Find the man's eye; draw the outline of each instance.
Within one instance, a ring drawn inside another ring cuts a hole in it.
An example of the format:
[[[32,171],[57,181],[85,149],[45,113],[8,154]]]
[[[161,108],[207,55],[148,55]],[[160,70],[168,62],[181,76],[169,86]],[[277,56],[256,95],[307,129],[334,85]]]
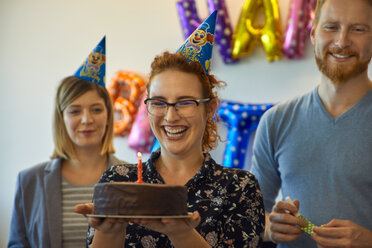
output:
[[[360,27],[355,27],[354,26],[353,31],[360,33],[364,32],[366,30],[364,28]]]
[[[324,26],[323,24],[323,29],[327,31],[334,31],[338,29],[337,25],[333,24],[325,24]]]

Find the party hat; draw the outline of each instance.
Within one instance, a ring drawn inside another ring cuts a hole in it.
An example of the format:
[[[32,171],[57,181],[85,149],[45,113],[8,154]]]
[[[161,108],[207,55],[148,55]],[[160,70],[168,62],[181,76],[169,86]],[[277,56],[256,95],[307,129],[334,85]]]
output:
[[[105,76],[106,55],[105,42],[105,35],[96,47],[95,47],[80,67],[75,73],[73,76],[86,80],[90,82],[98,84],[104,87],[105,87],[105,81],[106,83]]]
[[[212,51],[214,42],[215,24],[216,24],[217,11],[214,11],[185,41],[182,45],[175,53],[184,55],[188,61],[193,62],[199,62],[202,66],[207,74],[209,73],[212,55]]]

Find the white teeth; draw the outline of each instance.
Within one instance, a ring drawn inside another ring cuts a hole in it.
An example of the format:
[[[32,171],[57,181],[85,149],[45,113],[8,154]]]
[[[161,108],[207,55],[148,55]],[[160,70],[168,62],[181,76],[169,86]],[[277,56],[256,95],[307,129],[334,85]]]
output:
[[[351,57],[351,55],[347,55],[337,54],[333,54],[334,57],[341,58],[346,58]]]
[[[182,135],[182,133],[187,129],[185,128],[172,128],[164,127],[165,130],[168,136],[177,137]]]
[[[167,132],[167,136],[172,137],[179,137],[183,134],[182,133],[176,134],[172,134]]]

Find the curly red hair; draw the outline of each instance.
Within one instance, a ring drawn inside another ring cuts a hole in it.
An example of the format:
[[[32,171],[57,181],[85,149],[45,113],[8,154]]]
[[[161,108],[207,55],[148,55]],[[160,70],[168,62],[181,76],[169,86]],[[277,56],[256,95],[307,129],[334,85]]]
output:
[[[183,55],[177,54],[173,54],[165,51],[162,55],[156,56],[151,65],[151,70],[147,87],[148,94],[150,95],[150,88],[152,79],[158,74],[164,71],[169,70],[176,70],[184,72],[189,73],[195,74],[199,79],[202,85],[203,94],[203,98],[209,98],[212,100],[208,103],[215,101],[217,105],[217,107],[213,115],[213,118],[208,118],[202,142],[202,149],[204,152],[208,152],[217,146],[217,142],[222,139],[218,133],[217,123],[220,119],[217,112],[220,101],[216,89],[220,88],[225,86],[225,82],[216,80],[216,78],[212,75],[208,75],[204,70],[200,63],[196,62],[189,62]]]

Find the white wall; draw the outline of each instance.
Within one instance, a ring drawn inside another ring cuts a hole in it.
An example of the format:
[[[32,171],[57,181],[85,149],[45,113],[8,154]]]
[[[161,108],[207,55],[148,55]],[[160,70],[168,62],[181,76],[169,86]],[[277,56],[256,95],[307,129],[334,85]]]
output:
[[[51,120],[53,101],[56,87],[62,78],[73,73],[104,34],[106,35],[107,63],[107,76],[108,80],[119,69],[132,70],[147,75],[153,57],[165,50],[175,51],[183,41],[178,15],[175,6],[175,0],[53,0],[0,0],[0,128],[0,157],[2,161],[0,168],[0,247],[6,247],[16,176],[19,171],[42,161],[47,160],[52,151]],[[318,82],[319,76],[313,59],[312,48],[309,42],[304,59],[294,61],[286,59],[271,63],[267,62],[262,48],[257,48],[252,55],[241,60],[239,64],[225,66],[216,48],[213,57],[212,72],[229,85],[221,92],[223,99],[254,103],[274,103],[311,90]],[[128,149],[125,139],[116,139],[115,144],[118,157],[131,162],[135,162],[135,151]],[[232,22],[235,26],[244,0],[226,0]],[[290,0],[279,0],[282,22],[284,27]],[[207,14],[206,0],[197,0],[200,16],[205,18]],[[223,149],[223,144],[214,152],[217,162],[221,160]],[[227,130],[221,130],[225,135]]]

